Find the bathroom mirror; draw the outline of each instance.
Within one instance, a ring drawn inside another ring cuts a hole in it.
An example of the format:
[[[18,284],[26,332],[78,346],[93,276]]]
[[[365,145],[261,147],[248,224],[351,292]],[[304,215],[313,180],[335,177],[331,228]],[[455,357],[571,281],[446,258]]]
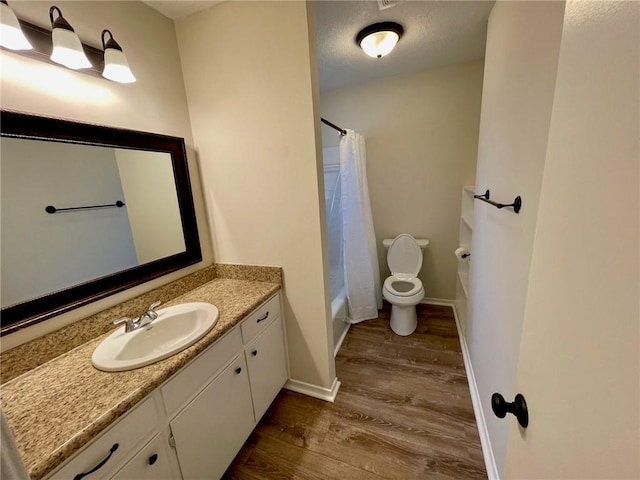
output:
[[[174,137],[75,122],[3,110],[0,114],[0,151],[1,211],[0,220],[1,270],[0,280],[1,334],[6,334],[198,262],[202,259],[183,139]]]

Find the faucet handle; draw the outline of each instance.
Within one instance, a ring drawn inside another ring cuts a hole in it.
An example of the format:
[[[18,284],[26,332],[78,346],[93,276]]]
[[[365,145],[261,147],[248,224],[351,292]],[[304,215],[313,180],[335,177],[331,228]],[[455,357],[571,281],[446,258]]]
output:
[[[125,323],[125,332],[129,332],[135,329],[135,324],[134,320],[128,317],[123,317],[113,321],[113,325],[118,325],[122,323]]]
[[[157,307],[161,305],[163,303],[160,301],[156,301],[149,306],[148,311],[154,311]]]

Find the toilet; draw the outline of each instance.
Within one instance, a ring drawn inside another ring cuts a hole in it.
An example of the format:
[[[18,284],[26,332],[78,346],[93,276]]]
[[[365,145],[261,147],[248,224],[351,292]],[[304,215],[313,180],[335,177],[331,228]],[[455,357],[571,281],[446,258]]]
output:
[[[392,305],[390,325],[394,333],[403,336],[411,335],[417,327],[416,305],[424,298],[425,294],[422,282],[417,277],[422,265],[423,259],[422,250],[429,244],[428,240],[421,239],[417,240],[409,234],[400,234],[394,239],[383,239],[383,245],[388,248],[387,261],[391,274],[384,282],[382,292],[384,298]]]

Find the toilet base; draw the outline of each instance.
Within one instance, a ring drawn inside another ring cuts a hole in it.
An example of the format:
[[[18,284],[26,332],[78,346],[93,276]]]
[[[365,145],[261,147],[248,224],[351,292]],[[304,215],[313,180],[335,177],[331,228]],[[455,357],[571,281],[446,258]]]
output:
[[[392,305],[390,321],[390,325],[393,332],[401,336],[407,336],[412,334],[417,328],[417,319],[416,306],[414,305],[406,306]]]

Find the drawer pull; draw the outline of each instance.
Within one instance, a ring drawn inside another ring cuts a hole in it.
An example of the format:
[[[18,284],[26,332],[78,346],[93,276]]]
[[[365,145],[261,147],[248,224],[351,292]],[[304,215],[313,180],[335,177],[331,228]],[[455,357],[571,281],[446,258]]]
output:
[[[148,460],[149,465],[154,465],[156,462],[158,458],[158,455],[156,454],[154,454],[150,456]]]
[[[259,323],[265,320],[269,317],[269,311],[267,311],[264,316],[258,319],[257,318],[257,323]]]
[[[108,461],[111,457],[114,452],[118,449],[119,445],[117,442],[111,448],[109,453],[107,457],[90,470],[84,473],[77,474],[73,480],[80,480],[85,477],[93,473],[103,467]]]
[[[253,350],[251,353],[253,357],[257,356],[257,352],[258,354],[257,350]]]
[[[242,369],[241,367],[237,367],[235,370],[236,373],[239,374],[241,373]]]

